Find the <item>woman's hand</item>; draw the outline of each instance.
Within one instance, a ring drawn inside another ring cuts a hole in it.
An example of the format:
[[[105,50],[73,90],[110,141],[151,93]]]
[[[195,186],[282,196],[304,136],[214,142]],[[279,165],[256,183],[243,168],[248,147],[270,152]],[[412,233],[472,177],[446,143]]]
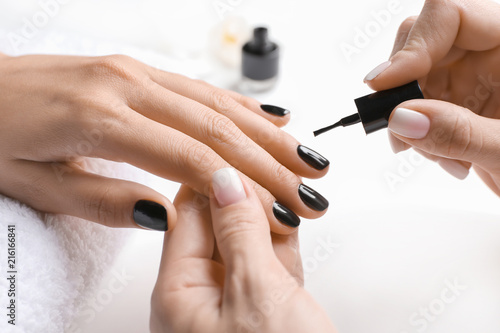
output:
[[[428,100],[416,100],[403,103],[393,112],[389,124],[392,146],[396,153],[412,147],[427,157],[437,162],[446,170],[461,180],[467,176],[471,165],[494,192],[500,194],[500,4],[487,0],[427,0],[420,16],[407,19],[400,27],[390,61],[379,66],[364,79],[373,89],[380,90],[391,88],[418,79]]]
[[[262,105],[255,100],[178,75],[152,68],[126,56],[88,57],[53,56],[0,57],[0,193],[10,196],[45,212],[69,214],[115,227],[133,227],[138,225],[152,229],[165,230],[176,222],[176,212],[169,200],[151,189],[135,183],[106,178],[85,171],[81,158],[92,157],[127,162],[162,177],[185,184],[200,193],[207,195],[212,172],[231,165],[241,172],[258,194],[274,232],[285,234],[293,232],[301,220],[293,213],[309,218],[316,218],[324,214],[329,203],[318,194],[303,185],[300,177],[317,178],[326,174],[329,162],[321,156],[300,145],[295,139],[278,128],[286,124],[290,118],[286,110]]]
[[[152,297],[151,329],[153,333],[174,332],[238,333],[243,332],[335,332],[334,327],[322,309],[302,287],[302,270],[296,232],[288,236],[271,235],[266,215],[258,198],[246,181],[242,183],[237,173],[232,169],[223,169],[214,173],[213,182],[214,193],[209,200],[182,186],[175,203],[179,216],[177,227],[165,235],[164,251],[157,283]]]

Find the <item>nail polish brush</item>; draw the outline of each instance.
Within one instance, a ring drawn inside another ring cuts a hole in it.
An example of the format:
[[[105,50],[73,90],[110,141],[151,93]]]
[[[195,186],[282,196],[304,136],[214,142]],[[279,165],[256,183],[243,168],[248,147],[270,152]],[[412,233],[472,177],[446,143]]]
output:
[[[336,123],[327,127],[314,131],[314,137],[338,127],[344,127],[353,125],[361,122],[366,133],[369,134],[384,128],[387,128],[390,116],[394,109],[400,104],[405,101],[415,99],[424,99],[423,94],[417,81],[414,81],[405,85],[387,90],[377,92],[355,99],[355,102],[358,112],[342,119]]]

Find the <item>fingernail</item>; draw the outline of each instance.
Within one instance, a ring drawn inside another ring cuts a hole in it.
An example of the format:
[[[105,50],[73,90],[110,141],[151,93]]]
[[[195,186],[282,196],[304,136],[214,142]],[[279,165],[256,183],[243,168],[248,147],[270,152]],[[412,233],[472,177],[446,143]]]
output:
[[[429,118],[425,115],[421,113],[411,110],[403,108],[398,108],[394,111],[388,127],[391,131],[397,134],[408,138],[415,139],[421,139],[425,137],[429,131],[430,127],[430,122]]]
[[[134,220],[138,225],[147,229],[159,231],[168,231],[167,212],[165,207],[155,202],[150,201],[146,200],[140,200],[135,204],[133,212],[133,216]]]
[[[326,199],[319,193],[308,186],[301,184],[298,189],[299,195],[302,201],[309,207],[314,210],[319,211],[323,211],[327,209],[329,205],[328,199]]]
[[[386,61],[376,67],[365,76],[364,81],[365,83],[374,79],[383,72],[391,65],[391,61]]]
[[[266,112],[273,115],[282,117],[290,113],[290,111],[286,109],[277,106],[269,105],[261,105],[261,109]]]
[[[305,162],[314,168],[318,170],[322,170],[326,168],[330,163],[328,160],[318,153],[311,149],[307,147],[300,145],[299,145],[297,149],[298,154],[304,162]]]
[[[246,198],[246,194],[241,180],[238,174],[235,169],[231,168],[224,168],[215,172],[212,177],[212,184],[215,196],[216,199],[220,207],[224,207],[240,202]]]
[[[405,143],[395,137],[389,132],[389,141],[392,151],[396,154],[405,150],[406,148]]]
[[[444,158],[443,158],[438,161],[439,165],[447,172],[453,176],[460,180],[464,180],[468,176],[469,172],[469,169],[457,161]]]
[[[273,205],[273,213],[276,218],[282,223],[286,225],[291,227],[296,228],[300,225],[300,218],[292,211],[278,202],[276,201]]]

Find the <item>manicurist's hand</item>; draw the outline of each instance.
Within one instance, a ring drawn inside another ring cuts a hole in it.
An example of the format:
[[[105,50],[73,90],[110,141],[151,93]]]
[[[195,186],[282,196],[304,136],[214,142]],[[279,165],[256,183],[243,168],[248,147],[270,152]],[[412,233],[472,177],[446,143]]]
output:
[[[373,88],[379,90],[390,88],[418,79],[427,99],[410,101],[401,104],[392,114],[389,125],[393,150],[399,152],[412,147],[427,157],[435,161],[451,174],[461,179],[467,177],[471,164],[492,190],[500,195],[500,12],[500,5],[492,1],[484,0],[427,0],[420,16],[407,19],[400,27],[391,58],[371,72],[364,80]]]
[[[175,209],[167,198],[149,188],[135,183],[112,179],[86,172],[83,161],[87,156],[129,163],[162,177],[185,184],[199,193],[207,195],[212,174],[220,168],[234,166],[255,190],[274,232],[285,234],[293,232],[300,222],[296,214],[309,218],[317,218],[325,213],[328,202],[313,190],[303,185],[300,177],[319,178],[328,172],[328,161],[320,155],[298,143],[294,138],[279,129],[289,121],[290,116],[285,109],[260,104],[255,100],[213,87],[203,82],[155,69],[126,56],[82,57],[36,55],[17,57],[0,56],[0,193],[15,198],[44,212],[59,213],[76,216],[114,227],[129,227],[140,226],[164,231],[176,221]]]
[[[151,329],[153,333],[168,332],[203,332],[208,333],[273,332],[335,332],[334,327],[323,310],[302,287],[302,271],[296,231],[288,236],[271,235],[265,212],[256,194],[246,181],[241,181],[239,175],[232,169],[221,169],[213,175],[213,192],[210,202],[186,187],[182,187],[175,201],[178,214],[178,223],[175,229],[166,233],[163,255],[159,274],[152,298]]]

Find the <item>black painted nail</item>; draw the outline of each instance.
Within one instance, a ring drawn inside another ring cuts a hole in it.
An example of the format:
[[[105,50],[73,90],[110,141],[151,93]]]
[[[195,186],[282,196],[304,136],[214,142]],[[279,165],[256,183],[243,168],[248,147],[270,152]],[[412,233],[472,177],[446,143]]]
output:
[[[292,211],[278,202],[276,201],[273,205],[273,212],[275,217],[282,223],[291,227],[296,228],[300,225],[300,218]]]
[[[307,147],[300,145],[299,145],[297,149],[297,151],[302,160],[303,160],[308,164],[314,168],[318,170],[322,170],[326,168],[330,163],[327,159],[318,153],[311,149]]]
[[[282,117],[290,113],[290,111],[286,109],[277,106],[269,105],[261,105],[261,109],[266,112],[274,115]]]
[[[301,184],[298,189],[299,195],[302,201],[309,207],[314,210],[319,211],[323,211],[327,209],[329,205],[329,201],[316,191],[308,186]]]
[[[155,202],[144,200],[140,200],[135,204],[133,213],[133,217],[136,223],[141,226],[148,229],[159,231],[168,231],[167,212],[165,207]]]

